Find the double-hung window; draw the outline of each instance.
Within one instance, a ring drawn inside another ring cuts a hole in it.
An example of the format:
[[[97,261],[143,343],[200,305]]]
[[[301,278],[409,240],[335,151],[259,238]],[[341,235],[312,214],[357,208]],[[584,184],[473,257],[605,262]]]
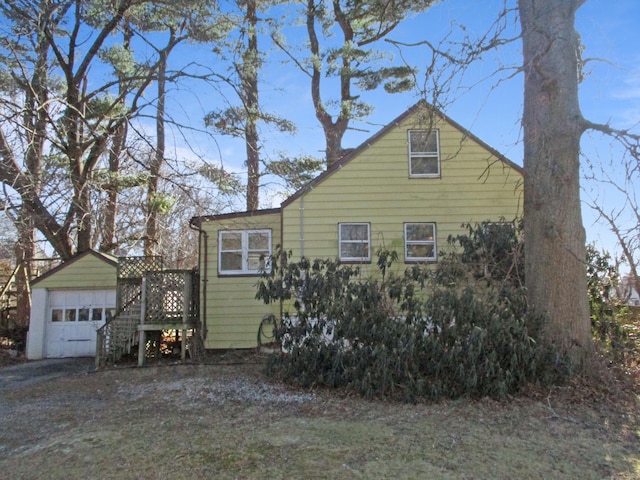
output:
[[[339,223],[339,258],[341,261],[352,262],[370,261],[371,257],[370,246],[370,223]]]
[[[439,130],[435,129],[427,130],[408,130],[409,160],[409,167],[410,177],[420,177],[431,178],[440,176]]]
[[[436,227],[435,223],[404,223],[405,249],[405,262],[429,262],[436,261],[437,257],[436,244]]]
[[[271,253],[271,230],[243,230],[219,231],[219,257],[218,262],[220,274],[229,275],[259,274],[268,270],[267,260]]]

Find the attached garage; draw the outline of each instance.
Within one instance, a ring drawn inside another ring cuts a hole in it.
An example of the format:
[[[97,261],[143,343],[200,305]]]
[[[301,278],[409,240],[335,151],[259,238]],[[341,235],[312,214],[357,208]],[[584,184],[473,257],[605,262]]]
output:
[[[77,256],[34,280],[32,284],[32,305],[29,331],[27,341],[27,359],[89,356],[95,356],[96,333],[106,320],[115,314],[116,302],[117,258],[96,251],[90,250]]]

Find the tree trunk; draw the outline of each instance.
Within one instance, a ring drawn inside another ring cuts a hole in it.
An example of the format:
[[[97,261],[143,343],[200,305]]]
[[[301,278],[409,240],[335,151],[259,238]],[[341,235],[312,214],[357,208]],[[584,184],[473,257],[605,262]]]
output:
[[[114,252],[118,246],[116,240],[116,222],[120,190],[120,186],[118,176],[120,170],[121,154],[125,148],[128,131],[128,126],[127,121],[123,119],[116,129],[111,142],[108,159],[110,179],[105,188],[107,195],[107,199],[104,216],[104,225],[102,225],[100,251],[108,253]],[[133,32],[128,22],[125,22],[123,28],[123,45],[126,50],[130,52],[131,40],[133,36]],[[119,94],[122,98],[121,107],[126,108],[125,100],[126,96],[126,92],[122,82],[123,78],[120,77]]]
[[[247,159],[248,176],[247,183],[247,210],[251,211],[259,209],[259,183],[260,179],[259,164],[260,160],[259,149],[259,135],[257,129],[257,122],[259,109],[258,88],[258,73],[260,66],[260,61],[258,48],[257,27],[258,22],[256,0],[249,0],[246,4],[247,10],[246,17],[248,38],[247,43],[247,49],[244,53],[244,59],[241,71],[241,79],[245,101],[245,107],[247,114],[245,138]]]
[[[32,220],[31,215],[23,209],[20,210],[16,223],[18,234],[18,239],[15,249],[16,265],[17,267],[15,280],[16,298],[16,320],[19,326],[24,327],[28,327],[30,319],[31,301],[30,282],[32,274],[32,265],[35,254],[35,230]]]
[[[147,218],[144,245],[144,255],[149,256],[156,255],[158,248],[158,207],[156,203],[158,191],[159,179],[165,156],[165,112],[166,80],[167,60],[168,52],[164,50],[160,52],[161,58],[158,69],[158,96],[156,112],[156,150],[149,169],[149,178],[147,186]]]
[[[118,174],[120,167],[121,154],[124,148],[127,134],[127,125],[124,121],[119,126],[113,138],[108,160],[110,178],[108,183],[105,187],[107,198],[104,215],[104,224],[101,229],[100,251],[107,253],[115,252],[117,245],[115,233],[116,229],[116,221],[119,198],[119,187]]]
[[[165,47],[158,51],[159,57],[157,66],[158,96],[156,111],[156,150],[149,167],[149,180],[147,186],[147,219],[144,246],[144,254],[148,256],[159,254],[159,207],[158,202],[159,182],[165,160],[166,150],[166,134],[165,130],[166,118],[166,92],[167,80],[168,58],[174,47],[182,40],[176,37],[176,31],[175,27],[169,27],[169,39]]]
[[[25,168],[29,175],[30,182],[24,192],[28,196],[39,197],[41,193],[42,175],[42,162],[48,113],[47,109],[39,107],[47,104],[49,96],[48,89],[48,61],[49,45],[42,38],[36,47],[35,67],[31,79],[31,88],[26,92],[25,101],[26,107],[23,116],[24,123],[27,127],[28,144],[25,153]],[[30,282],[32,274],[33,260],[35,256],[35,228],[34,213],[24,201],[22,206],[17,213],[14,223],[18,234],[17,243],[15,247],[16,273],[15,283],[16,293],[16,318],[19,325],[23,327],[28,327],[30,320],[31,301]]]
[[[342,69],[340,75],[340,93],[341,109],[334,123],[330,114],[326,111],[321,95],[322,68],[319,61],[314,62],[311,81],[311,93],[316,115],[324,131],[326,148],[325,153],[328,169],[342,157],[342,140],[350,121],[347,105],[353,99],[350,88],[351,83],[350,76],[351,62],[347,56],[342,56]],[[320,47],[315,26],[317,11],[316,0],[308,0],[306,25],[310,43],[310,50],[313,57],[320,59]],[[350,25],[340,10],[338,3],[334,3],[334,14],[343,34],[343,44],[353,42],[353,32]]]
[[[550,317],[546,335],[577,365],[582,365],[592,348],[585,262],[585,234],[581,216],[579,160],[580,139],[585,127],[578,101],[579,37],[574,27],[575,11],[584,2],[577,0],[518,0],[522,32],[524,67],[524,105],[523,120],[524,142],[524,171],[525,277],[529,306],[536,311],[545,313]]]
[[[81,189],[77,197],[77,224],[78,228],[77,237],[77,253],[82,253],[92,248],[92,224],[91,220],[93,216],[89,188],[86,181],[82,181]]]

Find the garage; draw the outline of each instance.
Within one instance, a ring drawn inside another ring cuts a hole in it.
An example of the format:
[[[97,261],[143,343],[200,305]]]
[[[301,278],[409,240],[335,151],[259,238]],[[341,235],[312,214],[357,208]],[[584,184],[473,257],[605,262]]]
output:
[[[27,339],[27,359],[95,356],[97,330],[116,313],[117,258],[91,249],[73,258],[34,280],[32,284],[32,302],[30,324]]]
[[[49,299],[45,352],[46,358],[90,356],[95,355],[96,341],[96,331],[110,318],[115,314],[116,297],[115,290],[82,290],[56,291],[49,291]]]

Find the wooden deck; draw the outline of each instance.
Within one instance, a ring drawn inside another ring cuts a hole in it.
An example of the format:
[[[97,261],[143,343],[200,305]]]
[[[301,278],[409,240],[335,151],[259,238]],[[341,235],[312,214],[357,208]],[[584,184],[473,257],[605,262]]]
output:
[[[180,333],[182,361],[186,359],[188,331],[192,331],[192,337],[200,334],[197,328],[199,311],[198,304],[198,273],[193,270],[166,270],[162,268],[162,260],[156,257],[128,257],[119,260],[118,284],[117,295],[118,314],[104,325],[98,332],[96,366],[102,366],[108,362],[115,363],[123,354],[131,353],[132,347],[138,345],[138,363],[141,367],[145,363],[148,332],[174,330]],[[190,345],[193,349],[198,346]]]

